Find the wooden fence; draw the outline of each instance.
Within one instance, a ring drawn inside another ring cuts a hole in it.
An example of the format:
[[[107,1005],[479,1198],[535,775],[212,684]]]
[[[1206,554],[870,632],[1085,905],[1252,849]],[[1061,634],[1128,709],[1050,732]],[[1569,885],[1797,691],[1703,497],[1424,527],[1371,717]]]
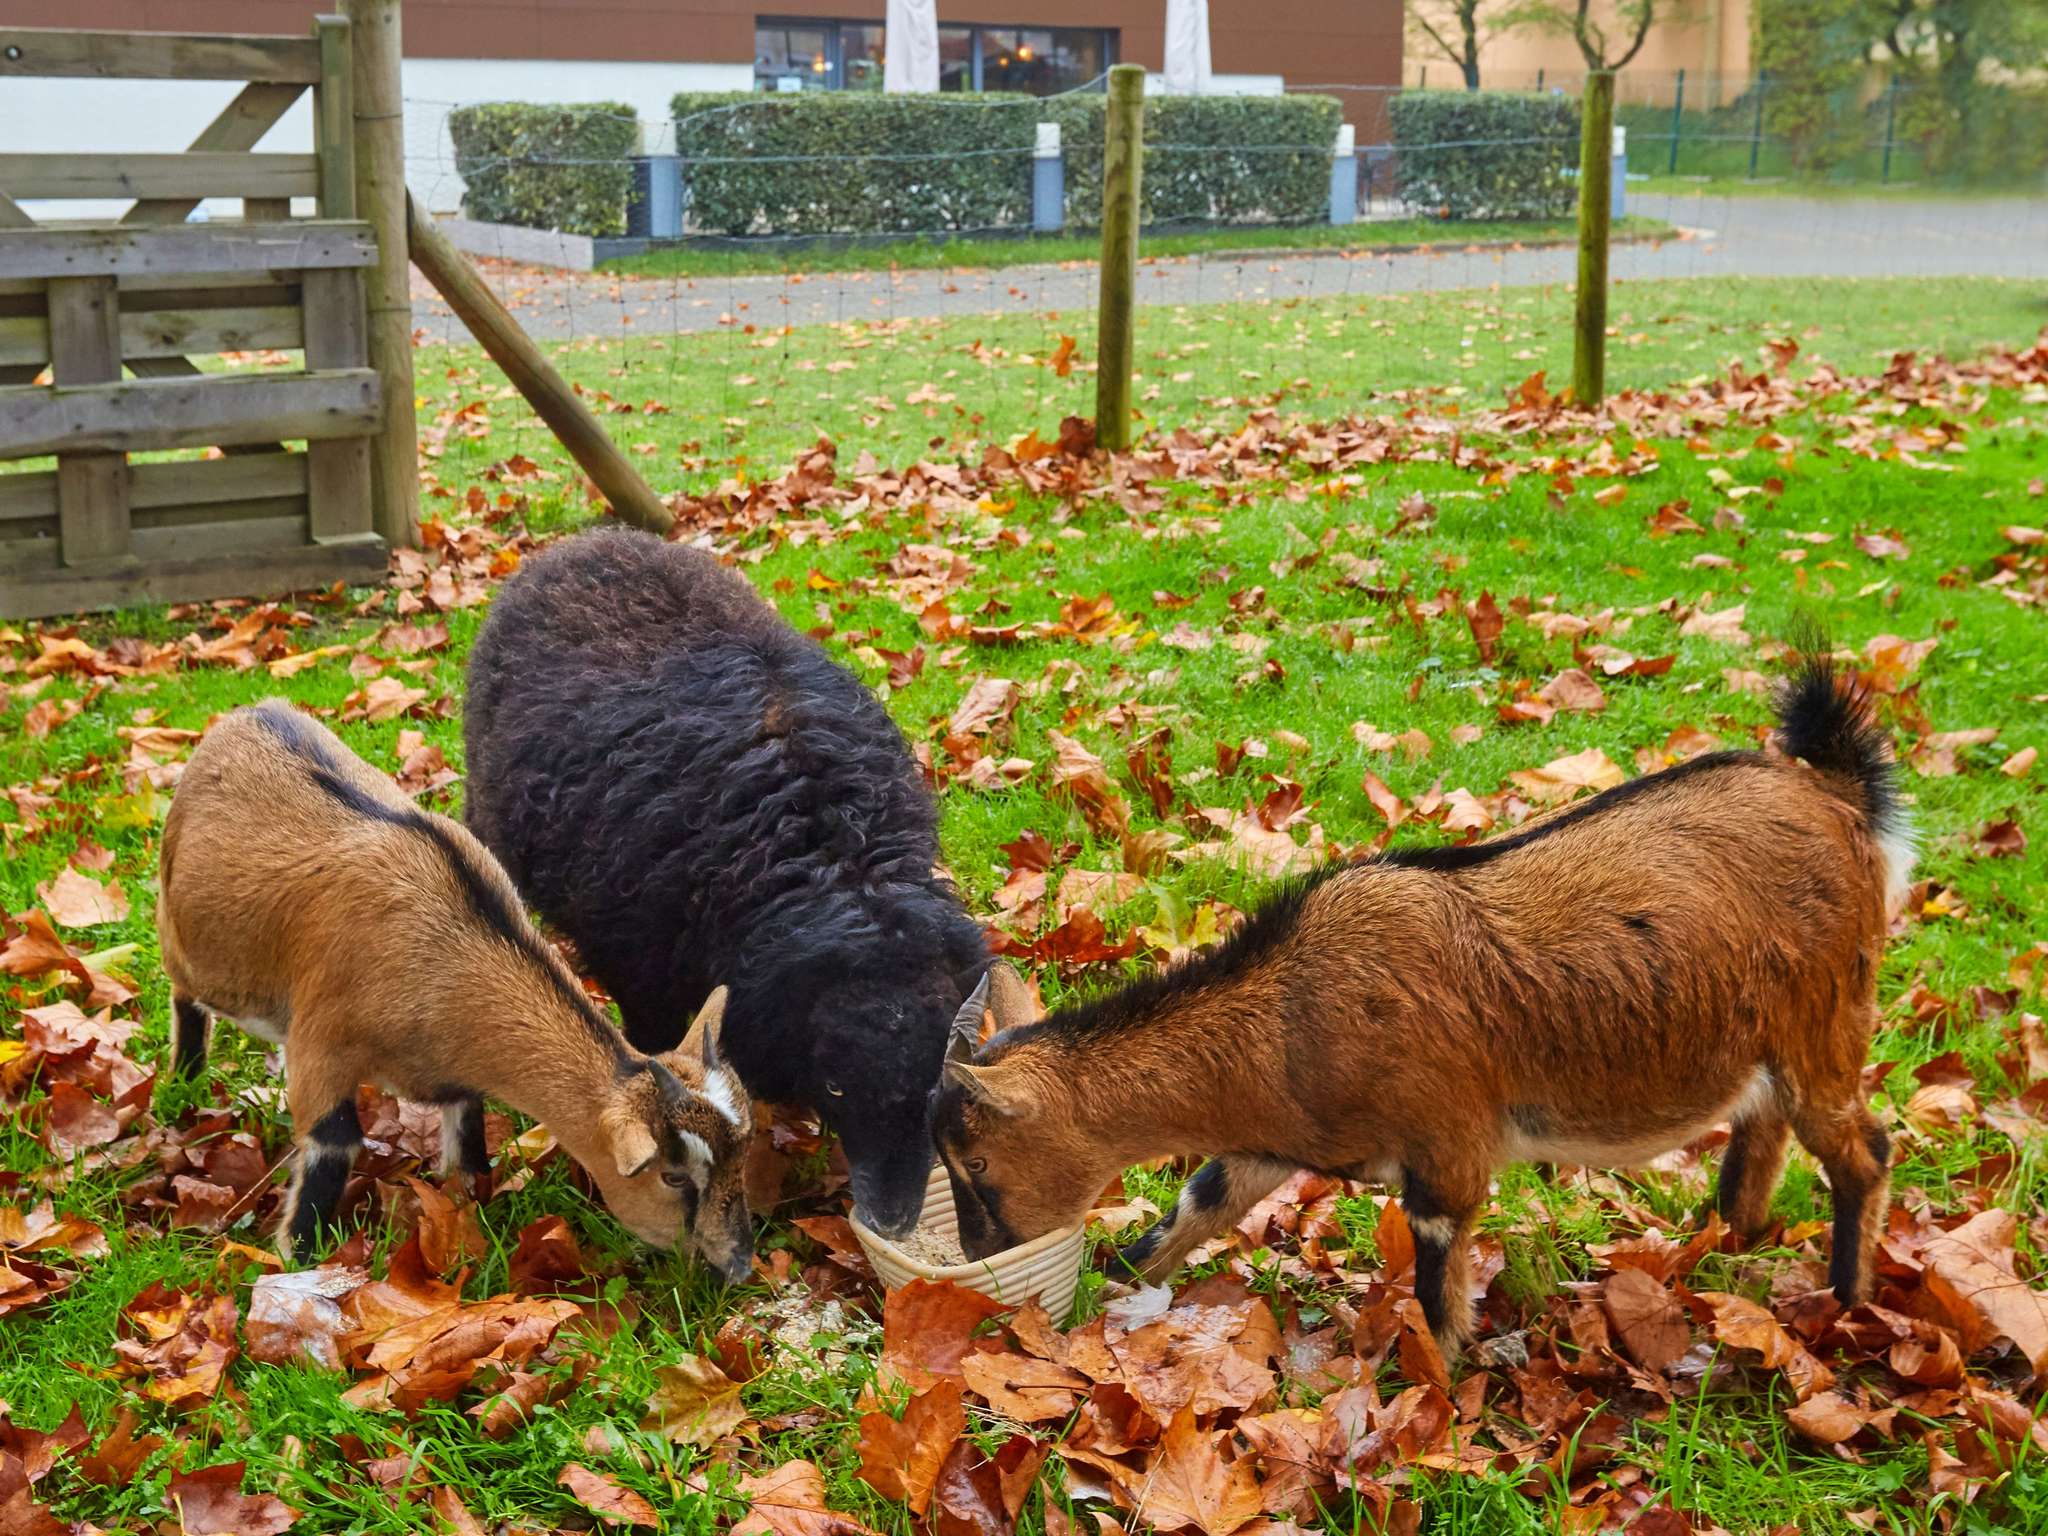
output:
[[[309,37],[206,36],[0,28],[0,76],[244,80],[244,87],[182,154],[0,154],[0,616],[33,617],[82,609],[378,580],[385,566],[386,544],[372,529],[371,440],[380,423],[381,384],[370,357],[363,281],[379,260],[377,237],[358,215],[349,22],[322,16]],[[116,224],[35,223],[20,199],[137,199]],[[307,89],[314,93],[314,153],[256,153],[254,146]],[[240,198],[242,221],[186,222],[205,198]],[[244,355],[206,368],[194,358],[219,352]],[[311,202],[315,218],[293,218],[292,199]],[[298,354],[295,367],[255,355]]]

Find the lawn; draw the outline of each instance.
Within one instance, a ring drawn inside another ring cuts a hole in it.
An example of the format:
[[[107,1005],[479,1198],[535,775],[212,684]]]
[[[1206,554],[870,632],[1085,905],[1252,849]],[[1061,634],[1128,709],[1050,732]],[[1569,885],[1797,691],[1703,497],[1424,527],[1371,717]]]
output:
[[[883,1309],[848,1252],[826,1150],[791,1116],[761,1138],[759,1280],[723,1291],[682,1257],[636,1250],[536,1129],[496,1121],[497,1192],[471,1212],[445,1205],[418,1164],[438,1125],[378,1101],[360,1176],[345,1316],[311,1298],[274,1321],[268,1171],[288,1146],[274,1055],[224,1026],[211,1082],[150,1089],[168,1029],[151,919],[155,838],[181,760],[212,714],[275,693],[323,713],[355,749],[448,813],[460,811],[462,664],[494,585],[533,543],[588,519],[581,486],[498,375],[467,350],[421,352],[430,542],[383,590],[99,617],[73,627],[0,626],[0,909],[0,1401],[0,1530],[260,1530],[356,1532],[589,1529],[595,1520],[742,1532],[1067,1536],[1076,1528],[1487,1532],[2036,1531],[2048,1527],[2048,1440],[2030,1367],[2048,1366],[2048,1045],[2042,1038],[2047,567],[2048,383],[2039,292],[2003,284],[1671,283],[1617,289],[1611,418],[1561,415],[1534,373],[1568,373],[1559,290],[1381,295],[1141,312],[1141,397],[1155,440],[1116,474],[1057,448],[1060,418],[1089,409],[1088,345],[1063,373],[1051,361],[1084,317],[853,323],[569,345],[556,354],[702,538],[881,693],[939,782],[944,854],[968,901],[1054,1004],[1216,939],[1280,872],[1318,856],[1502,830],[1561,794],[1758,738],[1777,636],[1812,612],[1876,685],[1923,838],[1918,880],[1885,958],[1870,1086],[1898,1151],[1879,1305],[1841,1318],[1824,1298],[1826,1187],[1797,1152],[1768,1239],[1749,1249],[1700,1226],[1720,1136],[1640,1171],[1510,1170],[1482,1227],[1486,1338],[1447,1376],[1406,1321],[1405,1230],[1377,1189],[1304,1179],[1181,1279],[1200,1288],[1149,1326],[1112,1289],[1111,1232],[1171,1200],[1185,1169],[1134,1169],[1103,1215],[1069,1346],[1029,1329],[983,1329],[982,1351],[1061,1353],[1104,1373],[1055,1402],[960,1387],[971,1308],[902,1292]],[[345,1322],[463,1307],[439,1358],[370,1355]],[[1055,783],[1095,756],[1107,801]],[[90,1456],[42,1441],[75,1409]],[[1175,1381],[1209,1394],[1191,1418],[1159,1405]],[[1964,1227],[1984,1269],[1956,1268],[1946,1229]],[[288,1358],[325,1338],[335,1365]]]
[[[904,268],[983,268],[1047,262],[1094,261],[1101,251],[1098,234],[994,238],[852,240],[832,237],[744,237],[727,242],[698,238],[605,262],[602,270],[644,276],[715,276]],[[1368,252],[1477,243],[1557,243],[1577,240],[1574,220],[1451,220],[1408,218],[1372,221],[1354,226],[1317,225],[1175,230],[1168,226],[1149,226],[1143,241],[1146,255],[1163,258],[1275,250]],[[1640,239],[1668,234],[1671,227],[1655,219],[1626,218],[1613,227],[1615,238]]]

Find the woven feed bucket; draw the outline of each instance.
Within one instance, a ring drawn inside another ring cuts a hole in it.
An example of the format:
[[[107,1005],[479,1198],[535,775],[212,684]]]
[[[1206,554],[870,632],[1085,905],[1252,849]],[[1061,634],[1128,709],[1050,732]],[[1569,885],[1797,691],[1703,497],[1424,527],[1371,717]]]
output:
[[[1084,1222],[1060,1229],[981,1260],[950,1266],[934,1266],[917,1260],[865,1226],[856,1215],[850,1225],[887,1288],[896,1289],[914,1280],[949,1281],[1014,1306],[1036,1299],[1057,1323],[1068,1315],[1076,1292],[1083,1253]],[[957,1240],[958,1225],[950,1179],[942,1162],[934,1166],[918,1223],[919,1228]]]

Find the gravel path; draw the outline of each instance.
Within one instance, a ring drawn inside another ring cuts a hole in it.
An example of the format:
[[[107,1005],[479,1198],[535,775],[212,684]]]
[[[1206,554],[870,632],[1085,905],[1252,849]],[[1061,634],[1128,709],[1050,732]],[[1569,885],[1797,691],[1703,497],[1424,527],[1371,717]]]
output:
[[[2048,279],[2048,198],[1979,200],[1839,200],[1639,195],[1630,198],[1630,212],[1670,223],[1682,231],[1678,239],[1616,246],[1611,267],[1617,279],[1735,276],[1782,277],[1984,276]],[[1093,307],[1097,280],[1092,262],[972,271],[929,270],[727,278],[641,278],[486,264],[493,282],[530,332],[546,340],[708,330],[736,319],[759,326]],[[1379,254],[1212,255],[1145,262],[1140,269],[1140,303],[1173,305],[1570,282],[1576,255],[1569,247],[1439,250]],[[466,340],[461,326],[414,272],[415,324],[428,341]]]

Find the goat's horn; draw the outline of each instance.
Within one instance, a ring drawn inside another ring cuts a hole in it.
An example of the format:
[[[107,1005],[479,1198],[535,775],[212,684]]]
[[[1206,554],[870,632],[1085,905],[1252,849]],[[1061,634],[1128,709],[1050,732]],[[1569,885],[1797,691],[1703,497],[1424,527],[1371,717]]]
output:
[[[666,1109],[672,1112],[679,1112],[688,1106],[690,1096],[684,1085],[658,1057],[649,1057],[648,1067],[654,1079],[660,1099]]]
[[[985,972],[981,979],[962,1004],[953,1021],[946,1059],[950,1061],[971,1061],[980,1043],[981,1028],[990,993],[990,974]]]

